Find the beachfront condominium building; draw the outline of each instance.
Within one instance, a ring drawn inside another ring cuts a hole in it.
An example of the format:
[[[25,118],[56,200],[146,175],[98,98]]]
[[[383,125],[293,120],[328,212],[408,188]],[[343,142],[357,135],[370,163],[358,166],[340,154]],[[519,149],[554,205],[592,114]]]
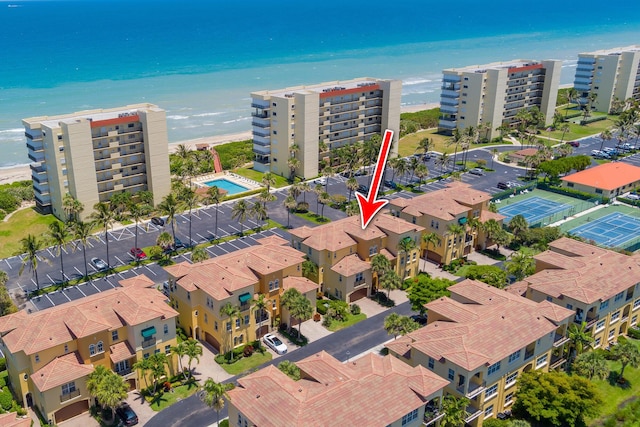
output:
[[[409,199],[398,198],[393,200],[389,203],[391,214],[413,224],[417,224],[423,228],[425,233],[434,235],[438,238],[431,241],[420,241],[420,247],[423,258],[432,260],[441,264],[448,264],[454,260],[468,255],[476,247],[485,248],[491,244],[485,232],[479,226],[491,219],[495,220],[501,225],[505,216],[489,211],[489,203],[491,199],[491,194],[473,189],[467,184],[459,182],[452,182],[446,188]]]
[[[521,284],[526,284],[526,297],[534,301],[549,301],[574,311],[572,321],[579,325],[585,322],[586,329],[591,333],[595,341],[593,347],[606,347],[620,335],[624,335],[630,327],[637,325],[640,312],[640,264],[637,256],[629,256],[564,237],[551,243],[548,250],[534,256],[536,263],[536,273],[524,279]]]
[[[251,94],[254,163],[254,169],[264,172],[268,171],[287,177],[294,175],[311,179],[321,173],[324,165],[335,165],[331,154],[336,148],[353,145],[368,140],[374,135],[381,135],[387,128],[395,132],[391,150],[391,154],[397,154],[400,114],[400,104],[402,84],[400,80],[385,80],[370,78],[359,78],[354,80],[328,82],[315,85],[293,87],[277,90],[255,92]],[[290,162],[291,157],[298,160]]]
[[[96,203],[109,201],[114,194],[127,191],[133,194],[145,190],[153,192],[153,203],[157,204],[170,190],[170,175],[165,111],[152,104],[138,104],[118,108],[83,111],[66,115],[36,117],[23,119],[32,174],[37,209],[44,213],[52,213],[60,219],[67,219],[62,205],[65,195],[69,194],[83,204],[82,218],[88,216]]]
[[[366,229],[362,229],[359,217],[353,216],[312,228],[305,226],[290,231],[292,246],[302,252],[319,267],[315,278],[323,293],[350,303],[369,295],[378,288],[378,279],[372,271],[371,258],[378,253],[385,256],[396,273],[403,279],[416,276],[419,271],[419,249],[423,227],[386,214],[377,214]]]
[[[423,366],[449,381],[444,393],[469,399],[465,426],[481,427],[484,419],[497,417],[499,413],[508,411],[515,400],[515,393],[518,376],[527,371],[559,369],[566,363],[564,347],[569,340],[566,335],[574,312],[546,301],[538,303],[480,282],[467,279],[448,288],[452,295],[425,304],[428,314],[427,325],[386,345],[390,353],[413,366]]]
[[[154,287],[154,282],[144,275],[119,282],[123,286],[30,314],[25,310],[0,318],[0,346],[6,357],[9,382],[15,396],[26,407],[36,407],[51,426],[89,410],[92,398],[87,389],[86,380],[96,366],[101,365],[117,373],[127,380],[131,389],[139,389],[146,385],[149,377],[143,379],[143,374],[133,368],[133,364],[156,353],[165,353],[169,359],[167,377],[177,374],[177,358],[171,354],[170,348],[176,345],[176,311],[166,304],[166,297]]]
[[[507,62],[502,62],[447,69],[443,70],[443,77],[440,104],[441,116],[439,122],[439,131],[450,133],[456,128],[460,130],[473,126],[481,128],[480,137],[494,138],[501,133],[496,129],[503,125],[514,125],[518,123],[517,113],[521,110],[537,107],[544,117],[545,123],[551,123],[554,115],[561,70],[561,62],[554,60],[537,61],[520,59]],[[481,126],[487,126],[483,131]]]
[[[229,414],[230,426],[245,426],[278,427],[284,426],[297,427],[315,426],[319,427],[340,426],[405,427],[434,426],[444,415],[441,410],[442,390],[448,382],[423,367],[412,367],[391,356],[382,357],[371,353],[345,364],[322,351],[295,363],[300,371],[300,380],[295,381],[272,365],[238,379],[238,386],[229,392]]]
[[[318,285],[302,276],[302,264],[305,260],[304,254],[289,246],[287,241],[276,235],[257,240],[259,244],[194,264],[184,262],[164,268],[168,274],[170,304],[179,312],[179,325],[192,337],[209,343],[217,350],[225,351],[252,341],[280,324],[279,319],[285,324],[290,320],[289,312],[280,304],[280,297],[287,289],[294,288],[310,300],[315,310],[316,293]],[[268,305],[262,310],[255,310],[252,301],[259,299],[261,294]],[[224,306],[234,307],[238,310],[236,315],[230,317]]]
[[[574,87],[578,93],[578,104],[587,104],[590,95],[596,97],[592,102],[592,110],[609,113],[614,99],[625,101],[630,98],[640,101],[640,45],[628,46],[579,54],[574,81]]]

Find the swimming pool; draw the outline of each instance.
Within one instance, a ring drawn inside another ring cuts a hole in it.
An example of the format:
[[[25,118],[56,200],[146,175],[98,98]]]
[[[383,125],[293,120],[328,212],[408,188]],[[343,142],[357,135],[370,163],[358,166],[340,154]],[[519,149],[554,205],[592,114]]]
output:
[[[249,190],[249,188],[245,187],[223,178],[218,179],[212,180],[203,183],[209,187],[215,186],[221,189],[226,190],[228,195],[232,195],[244,192]]]

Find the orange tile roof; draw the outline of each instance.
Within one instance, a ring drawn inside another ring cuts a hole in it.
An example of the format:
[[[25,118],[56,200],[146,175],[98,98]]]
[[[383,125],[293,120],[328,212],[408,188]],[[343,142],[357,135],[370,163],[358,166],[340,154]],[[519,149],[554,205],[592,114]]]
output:
[[[115,363],[129,359],[135,356],[135,352],[128,342],[129,341],[123,341],[110,346],[110,358],[113,363]]]
[[[31,379],[39,391],[43,392],[89,375],[94,369],[93,364],[84,364],[78,352],[72,352],[56,358],[42,368],[31,375]]]
[[[371,354],[348,364],[343,364],[323,351],[296,363],[302,374],[302,380],[294,381],[272,366],[238,379],[239,386],[229,392],[230,402],[255,425],[264,427],[299,426],[317,426],[354,425],[358,426],[387,425],[399,420],[407,413],[424,405],[426,401],[440,394],[448,381],[421,367],[414,368],[391,356],[382,357]]]
[[[155,283],[149,278],[146,275],[143,274],[126,279],[118,281],[122,287],[129,287],[133,286],[138,287],[154,287]]]
[[[26,314],[20,312],[0,318],[0,332],[3,336],[3,340],[9,351],[13,353],[23,351],[28,355],[99,332],[111,330],[127,325],[137,325],[153,319],[176,317],[179,313],[165,303],[166,297],[156,289],[135,287],[116,288],[34,313]]]
[[[19,417],[15,411],[10,413],[0,414],[0,426],[7,427],[31,427],[32,418],[26,416],[24,417]]]
[[[283,246],[283,239],[259,239],[261,244],[241,249],[237,251],[200,262],[196,264],[183,263],[164,268],[168,273],[177,279],[177,283],[188,291],[193,291],[201,289],[216,300],[224,300],[240,289],[256,284],[262,276],[283,270],[288,267],[292,267],[303,262],[305,257],[303,253],[289,246]]]
[[[286,291],[287,289],[294,288],[304,294],[305,293],[319,288],[320,285],[304,277],[296,277],[290,276],[283,279],[283,290]]]
[[[638,181],[640,181],[640,168],[627,163],[619,162],[606,163],[583,170],[561,178],[564,181],[610,191]]]
[[[558,306],[553,308],[544,303],[537,303],[524,298],[479,282],[467,279],[450,287],[451,297],[444,297],[425,305],[428,311],[443,317],[448,320],[430,322],[427,326],[388,344],[388,348],[400,354],[405,354],[411,347],[437,360],[445,359],[469,371],[473,371],[483,365],[489,366],[555,330],[558,324],[574,315],[574,311]]]
[[[524,279],[529,288],[556,298],[568,297],[587,304],[606,300],[635,285],[640,277],[640,259],[601,248],[569,238],[562,238],[550,243],[550,249],[535,256],[536,260],[545,262],[553,267],[538,272]]]
[[[359,255],[353,254],[343,258],[337,263],[331,267],[331,270],[345,277],[351,276],[357,273],[363,272],[368,270],[371,268],[371,264],[367,262],[360,259]]]
[[[505,218],[507,218],[505,216],[498,213],[495,213],[488,210],[482,210],[480,213],[479,219],[481,223],[484,223],[491,219],[493,219],[499,222]]]
[[[395,260],[396,258],[397,257],[388,250],[389,249],[383,248],[379,251],[380,254],[384,256],[391,261]]]

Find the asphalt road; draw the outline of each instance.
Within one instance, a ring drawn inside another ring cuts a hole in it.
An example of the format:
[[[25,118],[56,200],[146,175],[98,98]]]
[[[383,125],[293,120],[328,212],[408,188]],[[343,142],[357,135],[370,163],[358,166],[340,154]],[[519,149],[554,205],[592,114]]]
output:
[[[406,302],[398,306],[356,324],[348,328],[338,331],[278,358],[259,367],[260,368],[287,360],[294,362],[301,360],[323,350],[342,361],[347,361],[347,350],[351,358],[358,355],[387,341],[391,338],[383,328],[384,317],[394,312],[403,315],[413,314],[410,303]],[[168,409],[155,416],[147,423],[145,427],[202,427],[209,426],[215,423],[216,412],[200,401],[196,395],[192,396],[173,405]],[[227,417],[227,405],[220,413],[220,420]],[[234,377],[225,382],[236,382],[238,377]]]

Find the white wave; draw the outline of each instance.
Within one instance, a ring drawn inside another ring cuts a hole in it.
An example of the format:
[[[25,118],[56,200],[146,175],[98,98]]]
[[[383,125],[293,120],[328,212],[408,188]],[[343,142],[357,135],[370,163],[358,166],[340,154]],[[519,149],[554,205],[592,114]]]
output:
[[[250,117],[246,117],[237,119],[234,120],[224,121],[223,124],[227,124],[236,122],[243,121],[250,119]]]
[[[414,85],[426,83],[429,83],[433,81],[432,79],[416,78],[409,78],[403,81],[403,85]]]
[[[12,129],[0,130],[0,134],[9,133],[20,133],[20,134],[24,133],[24,128],[14,128]]]
[[[410,95],[421,94],[432,93],[436,91],[434,90],[416,90],[414,91],[404,91],[403,90],[402,95]]]
[[[170,115],[172,116],[167,116],[167,119],[178,120],[184,120],[189,118],[189,116],[177,115]]]
[[[205,113],[197,114],[193,115],[193,117],[203,117],[216,116],[221,114],[225,114],[222,112],[213,112],[209,113]]]

